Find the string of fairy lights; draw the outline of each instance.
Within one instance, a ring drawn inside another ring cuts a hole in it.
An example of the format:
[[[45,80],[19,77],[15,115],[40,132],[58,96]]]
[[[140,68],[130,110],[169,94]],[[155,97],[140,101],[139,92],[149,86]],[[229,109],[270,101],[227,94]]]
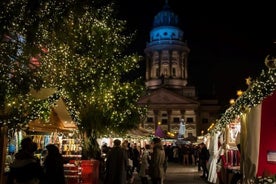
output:
[[[238,117],[248,109],[249,109],[256,106],[262,102],[264,98],[268,96],[273,94],[273,93],[276,89],[276,72],[275,68],[268,68],[268,70],[262,70],[262,71],[259,77],[254,81],[248,81],[248,88],[242,95],[237,98],[234,104],[229,107],[221,117],[221,118],[217,120],[210,130],[210,133],[215,133],[213,132],[221,131],[227,124],[231,123],[234,119]]]

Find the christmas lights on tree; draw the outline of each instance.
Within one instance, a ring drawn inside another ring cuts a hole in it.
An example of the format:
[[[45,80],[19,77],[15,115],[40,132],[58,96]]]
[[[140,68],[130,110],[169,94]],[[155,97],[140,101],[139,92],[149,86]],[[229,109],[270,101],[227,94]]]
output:
[[[0,80],[0,99],[1,103],[0,110],[1,124],[12,126],[22,126],[31,119],[45,117],[46,112],[36,111],[32,110],[32,104],[41,104],[41,108],[43,107],[48,109],[42,101],[39,102],[29,94],[29,88],[37,89],[41,88],[43,84],[43,79],[41,75],[35,59],[40,53],[40,49],[33,45],[37,42],[31,41],[33,37],[31,35],[35,35],[35,31],[31,34],[31,26],[34,22],[31,14],[27,7],[27,1],[3,1],[1,2],[0,23],[1,21],[0,35],[0,65],[1,63],[0,71],[1,75]]]
[[[14,0],[0,3],[4,10],[0,15],[0,19],[3,24],[1,31],[1,47],[0,56],[5,59],[1,60],[1,73],[6,74],[1,77],[1,84],[5,84],[3,99],[5,99],[5,104],[13,104],[13,109],[17,110],[17,115],[6,113],[9,117],[9,122],[14,121],[20,114],[25,116],[25,123],[34,118],[42,118],[47,120],[47,116],[58,97],[64,99],[73,118],[80,128],[88,129],[96,129],[100,131],[112,130],[120,133],[137,126],[144,109],[137,106],[136,103],[143,91],[143,85],[139,80],[133,81],[122,80],[122,76],[136,69],[141,58],[136,54],[126,55],[125,51],[135,35],[124,35],[126,21],[116,19],[113,5],[100,0],[80,2],[76,0],[58,1],[51,0],[41,1]],[[28,93],[31,88],[54,88],[58,89],[53,97],[42,100],[35,99]],[[15,83],[11,80],[22,75],[26,76],[15,82],[28,82],[28,85]],[[15,98],[21,99],[19,104],[15,107],[13,102]],[[24,107],[26,113],[20,112],[18,107]],[[24,39],[23,43],[19,43],[20,38]],[[26,88],[21,94],[22,86]],[[23,123],[19,118],[17,122]],[[16,76],[11,72],[16,71]]]

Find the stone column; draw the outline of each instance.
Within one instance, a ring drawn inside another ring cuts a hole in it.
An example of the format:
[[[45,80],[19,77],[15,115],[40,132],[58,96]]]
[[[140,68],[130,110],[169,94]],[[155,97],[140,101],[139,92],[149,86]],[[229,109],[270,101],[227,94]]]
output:
[[[154,114],[154,129],[156,129],[158,125],[159,119],[159,110],[153,110]]]
[[[172,121],[171,118],[172,110],[167,110],[168,120],[168,131],[171,131],[171,125]]]

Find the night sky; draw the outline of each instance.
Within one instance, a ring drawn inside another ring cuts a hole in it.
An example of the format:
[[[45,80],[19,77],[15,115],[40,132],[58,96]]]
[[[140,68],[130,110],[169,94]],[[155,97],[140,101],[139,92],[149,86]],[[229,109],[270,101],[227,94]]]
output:
[[[265,57],[272,52],[273,42],[276,38],[276,11],[271,3],[258,1],[253,5],[251,0],[248,4],[231,1],[227,2],[223,1],[223,4],[216,4],[209,1],[200,1],[168,0],[171,9],[179,16],[180,22],[180,27],[184,32],[184,39],[188,41],[188,45],[191,50],[189,57],[189,84],[197,87],[199,97],[207,97],[215,93],[222,104],[228,104],[229,98],[237,98],[236,93],[237,89],[246,90],[247,88],[245,81],[249,76],[254,79],[260,75],[262,69],[266,69],[264,62]],[[149,39],[149,33],[152,27],[154,16],[161,11],[165,1],[163,0],[118,0],[120,5],[118,8],[119,16],[127,21],[127,27],[130,32],[137,31],[137,37],[131,45],[131,51],[136,52],[144,56],[144,50]],[[141,68],[138,75],[145,77],[145,69],[142,63]]]

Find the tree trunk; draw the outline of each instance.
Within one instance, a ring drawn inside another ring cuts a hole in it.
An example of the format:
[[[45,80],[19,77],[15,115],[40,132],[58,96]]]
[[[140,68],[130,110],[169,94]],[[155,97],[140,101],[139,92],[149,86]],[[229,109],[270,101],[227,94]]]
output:
[[[101,151],[99,145],[97,141],[97,132],[95,130],[91,129],[86,129],[83,136],[83,142],[82,155],[82,159],[95,159],[99,160],[101,156]]]

